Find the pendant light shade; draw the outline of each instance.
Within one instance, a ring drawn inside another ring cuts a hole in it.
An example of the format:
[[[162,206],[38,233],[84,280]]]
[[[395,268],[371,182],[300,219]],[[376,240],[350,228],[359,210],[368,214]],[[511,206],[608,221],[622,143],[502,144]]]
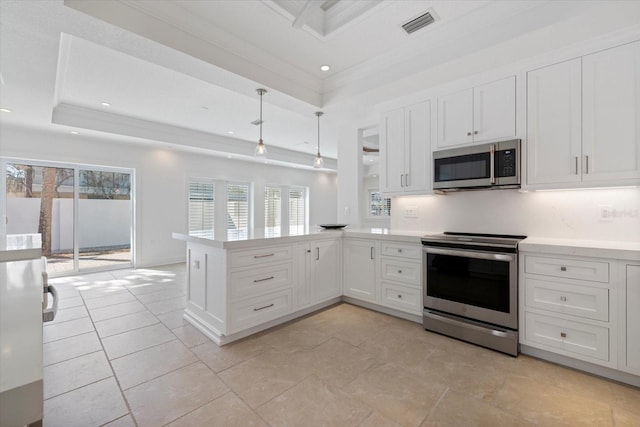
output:
[[[255,156],[264,158],[267,154],[267,149],[263,142],[262,135],[262,122],[263,124],[262,115],[262,96],[268,92],[264,89],[261,88],[256,90],[260,97],[260,114],[259,121],[260,135],[258,144],[255,149]]]
[[[316,112],[315,115],[317,116],[318,120],[318,135],[317,150],[317,154],[314,160],[313,167],[316,168],[322,168],[324,162],[322,157],[320,153],[320,118],[323,114],[323,112]]]

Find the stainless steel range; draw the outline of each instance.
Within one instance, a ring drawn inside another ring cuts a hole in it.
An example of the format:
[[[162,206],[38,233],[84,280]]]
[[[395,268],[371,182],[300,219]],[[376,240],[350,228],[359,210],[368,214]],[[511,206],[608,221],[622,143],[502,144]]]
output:
[[[424,258],[423,292],[424,300],[423,324],[425,329],[447,335],[516,356],[518,352],[518,325],[517,302],[518,258],[517,253],[518,243],[527,236],[445,232],[444,234],[426,236],[422,238]]]

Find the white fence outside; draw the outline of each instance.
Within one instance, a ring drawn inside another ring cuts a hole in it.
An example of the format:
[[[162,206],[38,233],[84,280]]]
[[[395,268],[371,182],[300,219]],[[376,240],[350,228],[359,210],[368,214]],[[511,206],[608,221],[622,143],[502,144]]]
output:
[[[79,248],[99,248],[115,246],[125,246],[130,244],[131,228],[131,200],[126,200],[80,199],[78,208],[79,223]],[[7,197],[7,234],[22,234],[37,233],[40,209],[40,198],[17,198]],[[54,199],[52,213],[52,251],[73,251],[73,199]]]

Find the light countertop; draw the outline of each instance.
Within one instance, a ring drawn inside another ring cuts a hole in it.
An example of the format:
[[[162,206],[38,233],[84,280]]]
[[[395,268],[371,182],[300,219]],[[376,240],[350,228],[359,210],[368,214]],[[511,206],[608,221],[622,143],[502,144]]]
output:
[[[224,236],[220,238],[201,237],[177,232],[172,233],[172,237],[175,239],[193,243],[197,243],[222,249],[231,249],[244,248],[257,245],[261,246],[271,244],[284,244],[316,239],[345,237],[364,238],[399,241],[411,243],[420,243],[420,238],[427,233],[414,231],[398,231],[385,228],[357,228],[331,229],[325,230],[316,226],[301,235],[291,235],[265,236],[264,229],[256,230],[250,235],[239,238],[232,236]]]
[[[636,261],[640,261],[640,242],[608,241],[592,240],[562,239],[529,237],[519,243],[519,251],[524,251],[547,252],[551,254],[596,257]]]

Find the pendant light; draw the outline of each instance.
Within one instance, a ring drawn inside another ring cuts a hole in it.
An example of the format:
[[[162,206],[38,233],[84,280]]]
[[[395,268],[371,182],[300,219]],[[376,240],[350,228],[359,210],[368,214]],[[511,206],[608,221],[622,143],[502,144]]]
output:
[[[261,89],[257,89],[257,92],[260,96],[260,113],[259,122],[260,132],[260,136],[258,144],[255,149],[255,153],[254,153],[256,157],[266,157],[267,153],[267,150],[263,142],[262,135],[262,122],[263,124],[262,115],[262,96],[268,92],[264,89],[260,88]]]
[[[313,165],[314,168],[322,168],[323,166],[323,159],[320,153],[320,118],[323,114],[323,112],[316,112],[315,115],[317,116],[318,120],[318,134],[317,153]]]

